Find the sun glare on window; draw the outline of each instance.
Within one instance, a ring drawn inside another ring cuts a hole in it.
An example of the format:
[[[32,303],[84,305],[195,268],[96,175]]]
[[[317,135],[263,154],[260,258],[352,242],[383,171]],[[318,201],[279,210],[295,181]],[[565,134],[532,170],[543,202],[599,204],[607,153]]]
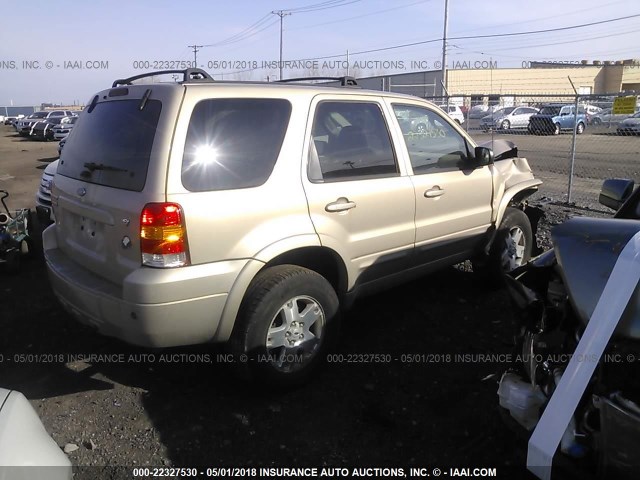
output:
[[[207,166],[218,162],[218,154],[217,149],[209,145],[205,145],[197,148],[195,152],[195,159],[194,163],[198,165]]]

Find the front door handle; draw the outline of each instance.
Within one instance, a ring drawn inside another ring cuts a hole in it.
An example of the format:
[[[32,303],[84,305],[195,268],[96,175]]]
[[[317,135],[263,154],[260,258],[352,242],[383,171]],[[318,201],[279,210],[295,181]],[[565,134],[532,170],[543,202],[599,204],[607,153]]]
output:
[[[431,198],[438,197],[444,194],[445,190],[440,188],[439,186],[434,186],[434,187],[426,191],[425,190],[424,196],[428,198]]]
[[[325,211],[332,213],[346,211],[356,207],[356,203],[348,200],[346,197],[340,197],[335,201],[330,203],[325,206]]]

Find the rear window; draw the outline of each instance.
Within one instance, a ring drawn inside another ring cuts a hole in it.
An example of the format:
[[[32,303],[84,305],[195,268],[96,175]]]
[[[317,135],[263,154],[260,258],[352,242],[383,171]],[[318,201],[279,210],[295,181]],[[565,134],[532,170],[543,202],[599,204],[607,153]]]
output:
[[[96,104],[92,112],[84,111],[82,118],[74,127],[73,134],[68,137],[57,172],[62,175],[91,183],[127,190],[140,191],[144,188],[151,151],[162,106],[159,100],[148,100],[144,108],[140,110],[141,101],[137,99],[104,102]]]
[[[291,111],[291,104],[285,99],[250,99],[212,99],[199,102],[194,109],[188,129],[182,165],[182,182],[185,188],[191,191],[209,191],[255,187],[264,183],[270,175],[278,157],[287,128]]]

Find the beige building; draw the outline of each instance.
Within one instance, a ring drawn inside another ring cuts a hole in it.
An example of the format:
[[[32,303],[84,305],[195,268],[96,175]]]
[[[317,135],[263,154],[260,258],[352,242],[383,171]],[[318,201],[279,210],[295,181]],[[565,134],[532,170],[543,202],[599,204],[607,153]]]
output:
[[[532,63],[530,68],[447,70],[447,89],[451,96],[482,94],[488,95],[531,94],[541,94],[574,95],[572,82],[580,94],[611,94],[627,91],[640,91],[640,64],[629,61],[615,63],[570,65],[560,66],[556,64]]]
[[[464,69],[454,68],[447,70],[447,89],[450,97],[466,97],[465,104],[472,96],[474,101],[486,101],[487,97],[507,96],[532,99],[541,96],[564,95],[573,97],[574,93],[569,77],[580,94],[585,95],[591,94],[600,95],[634,91],[640,94],[640,60],[625,60],[614,62],[586,61],[576,64],[547,63],[543,62],[527,62],[527,68],[494,68]],[[358,78],[358,83],[364,88],[403,93],[430,98],[442,96],[442,70],[432,70],[362,78]]]

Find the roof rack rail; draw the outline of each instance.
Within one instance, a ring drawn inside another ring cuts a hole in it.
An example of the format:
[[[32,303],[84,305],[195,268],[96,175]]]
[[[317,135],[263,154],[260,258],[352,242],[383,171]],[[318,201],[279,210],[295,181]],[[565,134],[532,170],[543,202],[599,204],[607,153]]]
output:
[[[298,82],[301,81],[326,80],[333,81],[340,81],[340,86],[347,87],[359,87],[359,86],[355,77],[350,76],[332,77],[319,76],[315,77],[302,77],[277,80],[276,83]]]
[[[127,79],[119,79],[113,82],[112,89],[120,85],[131,85],[133,81],[144,78],[167,74],[183,74],[183,79],[181,83],[191,82],[198,83],[198,82],[205,83],[215,82],[213,79],[208,73],[201,69],[197,68],[189,68],[182,70],[165,70],[150,72],[126,78]]]

